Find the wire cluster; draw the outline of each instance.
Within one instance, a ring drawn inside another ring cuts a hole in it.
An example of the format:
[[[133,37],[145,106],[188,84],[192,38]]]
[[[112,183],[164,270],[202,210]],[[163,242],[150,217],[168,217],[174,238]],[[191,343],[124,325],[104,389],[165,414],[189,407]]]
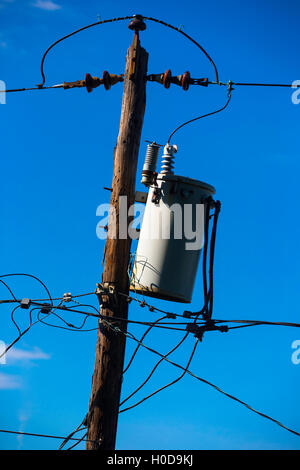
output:
[[[138,352],[142,347],[160,358],[140,385],[135,388],[130,394],[121,401],[119,413],[123,413],[132,409],[183,379],[186,374],[211,387],[231,399],[244,406],[249,410],[273,422],[279,426],[295,435],[300,436],[298,432],[289,428],[270,416],[257,410],[238,398],[226,392],[219,387],[194,373],[190,370],[190,366],[201,338],[197,333],[189,356],[184,366],[170,359],[171,355],[180,348],[187,338],[199,328],[203,328],[204,331],[214,331],[220,325],[238,322],[238,326],[226,326],[226,330],[261,325],[293,327],[299,328],[300,324],[288,322],[273,322],[258,320],[236,320],[216,319],[212,320],[210,315],[211,309],[209,300],[212,300],[213,285],[206,286],[204,308],[197,312],[184,312],[180,314],[166,311],[149,304],[142,298],[135,297],[121,293],[116,294],[127,297],[128,302],[135,301],[142,308],[148,308],[150,312],[164,314],[153,321],[146,322],[129,319],[125,321],[129,324],[138,325],[146,328],[141,338],[137,338],[132,332],[122,329],[118,320],[125,320],[116,318],[112,319],[102,314],[94,304],[83,303],[78,300],[82,297],[91,296],[97,299],[96,292],[81,293],[76,295],[67,292],[61,297],[53,298],[47,286],[37,277],[29,274],[19,273],[0,275],[0,282],[10,294],[11,299],[4,299],[0,301],[2,305],[14,305],[11,315],[12,324],[18,329],[18,335],[2,354],[3,355],[21,339],[34,325],[38,324],[58,328],[63,328],[70,331],[96,331],[102,323],[112,330],[117,335],[124,335],[137,344],[135,349],[123,371],[123,377],[133,363]],[[156,390],[129,406],[123,407],[127,402],[148,383],[156,370],[164,361],[181,370],[177,378]],[[35,299],[24,298],[19,300],[13,289],[2,279],[13,276],[25,276],[33,279],[40,283],[47,295],[47,298]],[[182,338],[167,353],[162,353],[145,344],[145,340],[153,328],[180,331],[184,332]],[[89,412],[81,422],[69,435],[65,437],[34,433],[22,433],[29,436],[63,439],[60,449],[64,448],[70,440],[75,442],[67,449],[73,449],[81,442],[87,442],[87,430],[89,422]],[[29,326],[22,331],[14,315],[17,309],[29,312]],[[59,315],[57,311],[72,313],[83,316],[84,320],[78,325],[66,321],[63,314]],[[84,328],[86,322],[89,318],[98,320],[98,325],[93,328]],[[15,431],[0,429],[0,432],[19,433]],[[50,318],[55,319],[56,323],[49,323]],[[79,433],[83,434],[79,437],[73,437]]]

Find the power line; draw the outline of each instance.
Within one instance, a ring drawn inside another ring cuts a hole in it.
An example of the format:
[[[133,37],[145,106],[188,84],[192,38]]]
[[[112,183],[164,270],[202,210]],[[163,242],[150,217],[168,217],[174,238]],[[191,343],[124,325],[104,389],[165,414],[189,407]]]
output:
[[[155,365],[152,369],[150,373],[141,385],[133,392],[122,401],[119,406],[121,406],[140,390],[142,390],[140,389],[146,385],[146,384],[150,379],[155,371],[162,361],[162,357]],[[176,351],[184,342],[188,336],[189,334],[189,330],[184,336],[168,353],[164,355],[165,358],[168,357]],[[195,325],[197,320],[199,316],[199,313],[195,318],[192,324]],[[180,378],[176,379],[175,383],[176,382],[182,379],[184,375],[184,373]],[[173,384],[173,382],[169,384],[168,384],[161,389],[163,389]],[[130,409],[136,406],[142,402],[138,402],[137,404],[133,406],[128,408],[129,409]],[[122,412],[127,410],[127,407],[126,410],[124,409],[119,411],[120,413]],[[195,350],[193,350],[191,358],[193,357]],[[139,341],[142,342],[144,338]],[[140,344],[138,344],[139,348]],[[198,337],[197,340],[198,342]],[[154,392],[157,393],[159,392]],[[146,399],[149,397],[145,398]]]
[[[30,91],[41,90],[58,89],[66,87],[63,85],[65,84],[58,84],[56,85],[49,86],[43,87],[45,86],[26,87],[14,89],[10,89],[0,90],[0,93],[8,93],[19,92]]]
[[[49,291],[46,285],[36,276],[30,274],[24,273],[10,273],[8,274],[0,275],[0,278],[11,277],[21,276],[28,277],[34,279],[40,283],[43,287],[47,293],[47,294],[52,305],[53,305],[53,301]]]
[[[189,358],[186,366],[182,374],[174,380],[167,384],[162,387],[161,387],[145,397],[136,403],[128,407],[118,411],[120,413],[131,410],[156,394],[169,387],[173,385],[182,379],[187,372],[195,353],[199,340],[197,339],[195,343],[191,354]],[[123,403],[126,401],[124,399]],[[166,357],[165,355],[164,358]]]
[[[78,427],[67,436],[59,447],[58,450],[62,450],[63,448],[67,443],[74,435],[75,434],[87,428],[85,427],[87,426],[83,425],[83,424],[85,420],[85,419],[77,426]]]
[[[22,332],[20,332],[19,336],[12,342],[8,345],[0,355],[0,359],[20,340],[34,325],[42,321],[40,320],[42,319],[38,319],[34,322],[32,322],[31,316],[31,312],[36,309],[35,307],[35,309],[31,309],[30,314],[30,325]],[[43,319],[47,317],[57,309],[55,308],[59,308],[59,306],[57,306],[53,308],[53,312],[51,309],[43,318]]]
[[[0,278],[0,282],[5,286],[12,296],[15,301],[17,301],[17,300],[13,292],[7,283],[6,283],[1,279]],[[8,300],[7,302],[9,302]]]
[[[168,142],[169,144],[172,137],[178,130],[187,125],[191,123],[206,117],[208,117],[216,114],[219,113],[227,108],[231,99],[231,92],[228,96],[228,98],[224,106],[214,111],[197,117],[187,121],[175,128],[175,130],[173,130],[168,139]]]
[[[216,390],[222,394],[244,406],[251,411],[273,422],[279,426],[292,433],[300,437],[300,433],[289,428],[281,423],[277,420],[255,409],[246,403],[234,396],[229,394],[221,389],[217,386],[210,382],[198,376],[187,369],[186,372],[188,374],[200,381],[212,387]],[[115,328],[111,325],[112,328],[116,330],[116,332],[120,332],[133,340],[137,342],[143,347],[153,353],[161,357],[165,361],[182,370],[186,370],[184,367],[166,358],[160,353],[152,348],[149,347],[142,343],[130,333],[127,333]]]
[[[101,319],[110,319],[111,317],[103,315],[98,312],[97,308],[89,304],[80,304],[76,306],[69,307],[62,305],[62,301],[61,303],[53,307],[54,309],[76,313]],[[253,324],[253,326],[257,326],[262,325],[271,326],[300,327],[300,323],[290,322],[279,322],[262,320],[252,319],[214,319],[214,323],[246,323]],[[126,320],[120,317],[114,317],[114,320],[140,325],[161,328],[176,329],[172,327],[187,325],[191,324],[191,322],[164,322],[160,321],[157,325],[158,321],[152,322],[133,320],[128,319]],[[186,318],[186,316],[161,310],[151,305],[147,304],[147,306],[154,310],[161,312],[166,313],[175,317],[182,317]],[[98,313],[96,314],[82,310],[75,310],[80,306],[86,306],[94,309]],[[40,303],[32,300],[31,303],[41,308],[49,306],[48,304]],[[205,321],[199,322],[198,320],[194,325],[205,325]],[[199,314],[199,312],[188,312],[189,314],[194,315]],[[132,298],[132,300],[137,300],[140,304],[142,301]],[[62,321],[65,321],[61,318]]]
[[[123,373],[123,377],[131,365],[140,347],[140,345],[138,344],[129,361],[128,362],[127,366],[124,368]],[[154,325],[150,325],[146,331],[145,331],[140,340],[142,342],[152,329]],[[156,324],[160,322],[164,319],[168,318],[167,316],[163,316],[156,320],[157,321],[153,323]]]
[[[27,436],[36,437],[46,438],[59,439],[64,439],[66,438],[62,436],[43,434],[37,433],[33,433],[18,431],[10,430],[0,429],[0,432],[3,433],[14,434]],[[82,438],[78,438],[68,437],[68,440],[72,440],[79,441],[83,440]],[[89,442],[95,442],[89,439],[84,439],[84,441]]]
[[[155,365],[148,376],[147,377],[138,388],[137,388],[120,403],[120,407],[121,406],[136,394],[139,390],[146,385],[146,384],[150,379],[157,368],[163,360],[162,357]],[[164,355],[164,358],[169,357],[176,350],[181,346],[188,336],[187,332],[182,339],[177,343],[175,347],[172,348],[169,352]],[[137,346],[141,346],[141,341],[139,341],[139,345]],[[125,410],[120,410],[120,413],[126,410],[124,409]]]
[[[187,373],[202,382],[207,384],[226,396],[236,401],[255,413],[274,422],[283,428],[299,436],[300,434],[283,425],[282,423],[261,412],[256,410],[241,400],[227,393],[215,385],[191,372],[190,370],[168,359],[169,352],[166,356],[147,346],[141,341],[136,338],[132,333],[126,333],[105,319],[110,317],[101,316],[93,305],[87,304],[81,304],[79,301],[77,306],[67,307],[61,305],[66,297],[62,297],[60,302],[57,306],[35,302],[31,302],[36,306],[30,310],[30,324],[28,328],[20,334],[18,338],[5,350],[4,354],[35,324],[42,321],[57,309],[72,312],[81,313],[87,316],[93,316],[99,318],[112,329],[116,332],[121,332],[138,343],[138,347],[143,347],[161,357],[159,363],[164,360],[184,371],[184,375]],[[229,329],[239,328],[251,326],[268,325],[292,327],[300,327],[300,324],[289,322],[277,322],[257,320],[249,320],[215,319],[214,323],[238,323],[239,325],[235,327],[229,327]],[[40,310],[47,307],[51,310],[43,317],[32,323],[31,312],[34,310]],[[155,326],[164,326],[155,324],[161,322],[166,317],[162,317],[154,322],[136,322],[133,320],[127,322],[141,324],[149,327],[146,333]],[[50,301],[54,301],[44,283],[34,276],[26,274],[18,273],[17,274],[3,275],[0,277],[15,276],[20,276],[25,275],[38,280],[48,292]],[[202,322],[200,324],[197,320],[200,312],[195,312],[196,317],[193,322],[179,323],[175,323],[169,322],[169,325],[191,324],[200,325],[206,324]],[[174,381],[157,390],[131,407],[136,406],[157,393],[174,383]],[[77,307],[87,306],[97,311],[97,316],[89,312],[79,311]],[[143,383],[139,388],[122,402],[123,403],[141,389]],[[145,382],[149,380],[155,369],[154,369]],[[178,315],[167,312],[168,316],[173,315]],[[86,294],[79,294],[79,296],[93,294],[90,293]],[[61,321],[66,321],[60,317]],[[122,413],[125,409],[119,411]],[[137,302],[141,305],[141,301]],[[189,335],[187,331],[186,336]],[[137,350],[133,353],[136,354]],[[175,383],[180,379],[178,378]],[[13,321],[18,328],[14,320]]]
[[[44,70],[44,64],[46,57],[52,48],[61,42],[83,31],[92,27],[114,22],[127,20],[136,18],[137,19],[147,20],[158,23],[173,30],[179,33],[185,37],[198,47],[211,63],[214,69],[216,82],[220,81],[216,65],[205,49],[194,39],[180,29],[169,24],[159,19],[151,17],[145,17],[141,15],[132,15],[130,16],[118,17],[100,21],[96,22],[90,24],[80,28],[62,37],[57,40],[49,46],[43,55],[41,63],[41,68],[42,82],[41,86],[43,86],[46,80]]]

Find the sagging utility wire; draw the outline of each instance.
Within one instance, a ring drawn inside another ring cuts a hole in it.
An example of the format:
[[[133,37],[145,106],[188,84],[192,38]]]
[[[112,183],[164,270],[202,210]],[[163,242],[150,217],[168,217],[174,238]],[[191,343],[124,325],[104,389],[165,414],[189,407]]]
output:
[[[99,314],[97,308],[90,304],[80,304],[69,307],[64,306],[61,301],[60,304],[53,306],[52,314],[56,310],[61,310],[67,312],[77,313],[89,317],[106,320],[111,318],[111,317]],[[251,324],[254,326],[264,325],[271,326],[300,327],[300,323],[290,322],[277,322],[252,319],[213,319],[214,323],[228,323]],[[114,320],[143,326],[154,327],[161,327],[165,325],[174,326],[188,325],[193,324],[190,322],[162,322],[160,318],[159,325],[155,325],[159,320],[154,321],[154,322],[124,319],[120,317],[114,317]],[[155,311],[169,314],[166,318],[190,318],[198,315],[203,314],[204,308],[197,312],[193,312],[185,311],[183,315],[176,313],[165,312],[163,310],[134,298],[127,296],[130,300],[135,300],[140,304],[146,304],[142,307],[149,306],[149,311]],[[44,311],[50,312],[51,306],[47,304],[28,299],[22,299],[30,302],[30,304],[37,306],[30,311],[44,309]],[[94,309],[97,313],[97,314],[77,309],[85,306]],[[201,322],[197,321],[194,325],[199,326],[205,325],[206,321]],[[16,301],[19,303],[24,301]],[[61,317],[60,319],[66,322]],[[125,297],[127,295],[122,293]],[[5,299],[3,302],[7,302]]]
[[[136,338],[132,333],[126,332],[121,329],[107,320],[103,319],[104,322],[114,331],[125,335],[136,342],[140,346],[159,356],[162,361],[165,361],[171,364],[200,381],[212,387],[229,398],[232,399],[241,404],[251,411],[271,421],[295,435],[300,436],[300,433],[289,428],[273,418],[261,412],[256,410],[246,403],[239,399],[227,393],[215,385],[191,372],[188,368],[169,360],[166,356],[147,346],[141,341]],[[237,327],[264,325],[272,325],[291,326],[300,327],[300,324],[284,322],[267,322],[259,320],[223,320],[215,319],[215,323],[229,322],[238,323],[244,323],[244,325]],[[42,308],[48,308],[48,314],[49,314],[56,309],[62,308],[60,304],[56,306],[51,306],[49,310],[49,304],[43,304],[38,307],[33,308],[39,310]],[[84,421],[79,428],[83,428],[80,430],[84,430],[85,426]],[[80,438],[73,438],[73,440],[80,441],[85,437]],[[0,430],[2,432],[10,432],[14,433],[14,431],[4,430]],[[163,389],[171,385],[170,383],[160,389]],[[55,438],[66,439],[61,437],[51,436]],[[36,435],[43,437],[49,437],[46,435]],[[35,278],[34,276],[28,275],[27,276]],[[71,311],[76,311],[72,307]],[[49,292],[50,300],[52,298]],[[35,435],[29,433],[27,435]],[[153,393],[158,393],[159,390],[155,392]],[[88,315],[90,313],[84,312]],[[31,314],[30,319],[32,323]],[[88,293],[89,296],[92,293]],[[85,295],[84,293],[79,295]],[[64,297],[61,299],[65,299],[65,295]],[[33,326],[33,322],[31,326]]]
[[[160,358],[159,360],[152,369],[150,373],[141,385],[137,388],[119,404],[121,406],[146,385],[146,384],[150,379],[162,361]],[[189,335],[189,330],[178,343],[168,352],[163,357],[168,357],[176,351],[185,341]],[[149,396],[142,400],[143,402],[160,391],[172,385],[180,380],[184,377],[185,373],[184,373],[174,381],[166,385],[160,389],[154,392]],[[138,402],[130,407],[119,411],[121,413],[136,406],[142,402]],[[195,352],[194,348],[188,363],[188,368]],[[195,316],[192,324],[195,325],[198,319],[199,314]],[[144,338],[142,336],[140,342],[142,342]],[[140,344],[136,347],[139,348]],[[198,343],[198,337],[197,340]]]
[[[65,437],[61,436],[44,434],[38,433],[31,433],[27,432],[19,431],[4,429],[0,429],[0,432],[3,433],[20,435],[34,437],[48,438],[55,439],[65,439]],[[79,438],[70,437],[67,439],[75,441],[82,441],[83,439],[84,438]],[[85,437],[84,440],[84,441],[89,442],[96,442],[94,441],[89,439],[85,439]]]
[[[125,403],[140,390],[143,388],[150,379],[156,370],[163,360],[162,357],[155,365],[150,372],[147,377],[138,388],[137,388],[120,403],[120,407]],[[180,347],[187,338],[189,334],[190,333],[186,333],[180,341],[169,351],[164,355],[165,358],[168,357]],[[126,409],[118,411],[121,413]],[[141,338],[140,342],[141,344],[143,340]],[[142,345],[138,344],[138,348]]]
[[[203,118],[205,118],[216,114],[226,109],[229,104],[231,100],[231,92],[232,88],[230,87],[228,90],[227,100],[224,106],[216,110],[206,114],[198,116],[198,117],[191,119],[181,124],[173,130],[168,139],[168,144],[170,143],[171,139],[178,130],[187,125]]]
[[[165,316],[159,318],[153,323],[154,324],[149,326],[142,336],[140,340],[142,342],[145,338],[148,335],[155,325],[163,320],[168,318],[169,317],[165,315]],[[137,346],[128,362],[127,366],[124,368],[123,373],[123,377],[131,365],[140,347],[140,345],[137,345]]]
[[[28,277],[35,280],[40,283],[45,290],[47,294],[50,301],[51,305],[53,305],[53,300],[50,293],[49,289],[47,287],[38,277],[31,274],[25,273],[10,273],[6,274],[0,275],[0,279],[8,277]],[[13,297],[15,298],[14,295]]]
[[[226,392],[214,384],[198,376],[179,364],[176,363],[165,357],[160,353],[152,348],[148,347],[144,343],[140,343],[138,339],[135,336],[128,332],[123,331],[110,325],[110,327],[116,331],[117,333],[121,333],[133,340],[142,346],[142,347],[159,356],[164,360],[174,366],[184,371],[191,376],[204,383],[210,386],[216,390],[220,393],[233,400],[244,406],[249,410],[260,416],[269,420],[276,424],[282,428],[299,437],[300,437],[300,433],[282,424],[282,423],[266,414],[259,411],[255,409],[249,405],[238,398]]]
[[[186,366],[183,371],[181,375],[174,380],[161,387],[145,397],[134,404],[128,407],[118,411],[120,412],[118,413],[124,413],[122,412],[128,411],[134,408],[153,396],[165,389],[173,385],[178,382],[184,377],[187,372],[193,358],[194,357],[199,340],[197,338],[193,348],[193,349],[190,355]],[[129,397],[123,401],[122,404],[129,399]],[[136,390],[138,390],[143,387],[141,386]],[[165,358],[168,356],[164,356]],[[132,396],[133,394],[129,395]],[[161,361],[163,360],[162,358]]]
[[[61,305],[59,305],[55,307],[51,306],[51,308],[48,307],[47,312],[44,317],[33,322],[32,319],[31,313],[35,310],[42,310],[39,308],[34,308],[30,310],[30,323],[28,327],[23,331],[21,331],[18,327],[19,332],[19,336],[13,341],[2,351],[0,355],[0,359],[5,356],[8,351],[28,332],[31,328],[42,320],[46,318],[54,312]]]

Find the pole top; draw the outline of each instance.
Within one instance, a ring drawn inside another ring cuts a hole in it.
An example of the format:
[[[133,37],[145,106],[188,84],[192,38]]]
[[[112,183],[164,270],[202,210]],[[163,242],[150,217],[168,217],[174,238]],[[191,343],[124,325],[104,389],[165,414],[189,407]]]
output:
[[[139,31],[143,31],[146,29],[146,25],[144,21],[143,20],[143,16],[138,14],[136,15],[134,15],[134,17],[131,21],[128,26],[129,29],[133,30],[137,33]]]

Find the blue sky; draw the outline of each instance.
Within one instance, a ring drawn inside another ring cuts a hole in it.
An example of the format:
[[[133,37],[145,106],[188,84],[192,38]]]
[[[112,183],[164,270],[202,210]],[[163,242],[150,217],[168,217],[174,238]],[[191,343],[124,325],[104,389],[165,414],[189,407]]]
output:
[[[205,181],[215,186],[222,205],[216,247],[214,316],[218,318],[245,318],[297,322],[299,318],[299,261],[298,178],[300,167],[298,135],[300,106],[292,103],[290,89],[240,87],[233,91],[231,106],[224,113],[193,124],[178,132],[173,142],[177,144],[176,173]],[[123,85],[118,84],[109,91],[99,88],[88,94],[83,90],[55,90],[9,94],[6,105],[0,105],[2,162],[1,207],[1,273],[28,272],[40,277],[49,287],[53,296],[93,291],[100,278],[104,242],[96,238],[96,207],[109,201],[109,195],[102,187],[111,185],[114,146],[117,138]],[[289,83],[300,78],[298,54],[299,2],[272,0],[199,3],[192,0],[188,5],[166,1],[102,2],[1,0],[0,5],[0,79],[5,81],[8,88],[31,86],[41,82],[39,67],[42,54],[51,42],[77,28],[97,20],[140,13],[162,19],[176,26],[180,25],[206,48],[217,64],[221,80]],[[94,360],[96,333],[72,332],[36,325],[20,342],[0,370],[0,427],[31,432],[65,435],[77,426],[87,411]],[[300,439],[256,415],[191,377],[187,378],[131,411],[120,415],[117,442],[118,449],[300,449]],[[207,333],[191,365],[192,371],[300,432],[300,414],[298,405],[300,365],[292,364],[292,342],[300,339],[296,329],[263,326],[233,331],[227,334]],[[101,77],[103,70],[118,74],[123,72],[126,52],[133,38],[126,22],[94,28],[64,42],[51,51],[45,63],[47,85],[84,78],[86,72]],[[186,92],[175,86],[168,90],[149,82],[136,188],[143,191],[139,178],[148,139],[163,143],[179,123],[222,106],[227,98],[222,87],[195,87]],[[212,67],[199,50],[180,35],[150,22],[140,40],[149,53],[148,73],[160,73],[170,68],[175,75],[189,70],[192,76],[214,79]],[[149,351],[141,351],[125,378],[123,386],[124,397],[139,384],[156,361]],[[4,435],[0,436],[0,449],[56,449],[57,441]],[[161,366],[137,397],[141,398],[177,376],[179,372],[167,364]],[[180,339],[176,332],[154,331],[146,344],[165,352]],[[19,278],[10,282],[19,297],[40,297],[45,295],[34,281]],[[17,335],[10,319],[10,309],[1,306],[0,339],[8,343]],[[130,319],[153,320],[157,315],[130,304]],[[201,274],[199,269],[191,310],[196,310],[202,303]],[[192,347],[192,338],[173,357],[183,365]],[[183,306],[161,301],[152,301],[157,306],[182,314]],[[17,316],[21,325],[26,325],[26,312]],[[135,345],[128,341],[127,358]],[[130,328],[135,335],[142,334],[141,328]],[[88,320],[89,327],[96,327],[95,320]],[[1,299],[8,296],[1,287]]]

